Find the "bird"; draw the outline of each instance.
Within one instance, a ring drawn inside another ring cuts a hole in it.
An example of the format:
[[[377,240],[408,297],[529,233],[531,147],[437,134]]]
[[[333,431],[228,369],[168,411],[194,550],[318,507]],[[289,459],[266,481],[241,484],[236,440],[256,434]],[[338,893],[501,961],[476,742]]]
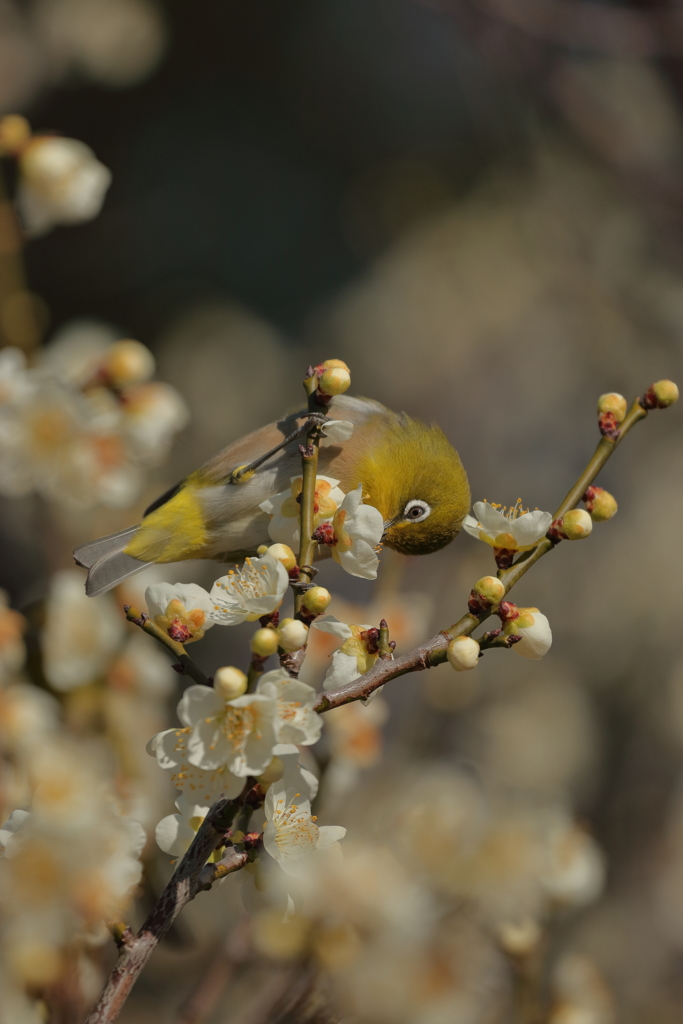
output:
[[[308,424],[310,413],[304,410],[290,414],[235,441],[153,502],[146,510],[140,523],[116,534],[83,544],[74,551],[75,562],[88,570],[85,593],[95,598],[151,564],[203,558],[236,564],[257,553],[260,546],[269,544],[269,516],[258,507],[263,501],[289,488],[291,479],[301,475],[300,436],[289,436]],[[458,454],[439,427],[428,425],[403,413],[393,412],[375,400],[341,394],[333,397],[325,410],[330,419],[350,421],[355,426],[349,439],[320,448],[317,474],[337,479],[345,494],[362,484],[364,502],[378,508],[384,520],[383,544],[403,554],[420,555],[439,550],[457,537],[470,506],[469,480]],[[281,445],[288,438],[288,442],[237,484],[234,472]]]

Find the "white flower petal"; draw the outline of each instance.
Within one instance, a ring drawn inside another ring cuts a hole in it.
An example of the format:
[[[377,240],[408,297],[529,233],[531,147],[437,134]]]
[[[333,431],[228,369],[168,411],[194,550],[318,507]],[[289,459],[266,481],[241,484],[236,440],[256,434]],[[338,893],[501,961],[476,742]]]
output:
[[[503,514],[496,509],[488,502],[476,502],[473,507],[474,514],[486,532],[495,536],[500,533],[510,532],[510,523]]]
[[[344,838],[347,832],[346,828],[339,826],[320,826],[318,830],[318,849],[328,847]]]
[[[329,615],[320,618],[313,622],[313,627],[327,633],[341,637],[343,639],[350,639],[353,635],[350,626],[338,620],[333,616]],[[365,629],[371,627],[361,627]]]
[[[324,436],[320,441],[320,447],[325,447],[342,443],[346,441],[353,435],[354,425],[351,421],[335,420],[331,420],[323,425]]]
[[[182,856],[189,848],[196,834],[180,813],[163,818],[157,825],[155,831],[155,839],[160,849],[171,856]]]
[[[192,726],[207,717],[216,715],[224,706],[225,702],[212,687],[196,684],[187,688],[178,704],[177,711],[178,716],[183,725]]]
[[[535,510],[524,514],[510,522],[508,530],[515,538],[520,547],[534,545],[545,535],[552,522],[552,517],[551,513]]]
[[[356,657],[345,654],[338,650],[331,655],[332,663],[330,668],[327,672],[323,682],[323,688],[326,690],[333,690],[346,684],[352,682],[360,676]]]

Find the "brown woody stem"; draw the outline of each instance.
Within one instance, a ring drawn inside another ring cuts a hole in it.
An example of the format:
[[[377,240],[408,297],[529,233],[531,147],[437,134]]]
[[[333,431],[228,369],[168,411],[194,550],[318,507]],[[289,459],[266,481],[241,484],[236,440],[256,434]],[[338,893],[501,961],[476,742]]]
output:
[[[217,864],[207,864],[208,857],[220,843],[242,805],[241,799],[232,802],[222,797],[214,804],[198,831],[189,849],[180,862],[153,909],[137,934],[119,942],[119,958],[97,1002],[86,1019],[85,1024],[112,1024],[117,1018],[136,980],[153,951],[171,926],[184,906],[204,889],[209,889],[216,879],[244,867],[249,858],[249,851],[229,846],[222,860]]]

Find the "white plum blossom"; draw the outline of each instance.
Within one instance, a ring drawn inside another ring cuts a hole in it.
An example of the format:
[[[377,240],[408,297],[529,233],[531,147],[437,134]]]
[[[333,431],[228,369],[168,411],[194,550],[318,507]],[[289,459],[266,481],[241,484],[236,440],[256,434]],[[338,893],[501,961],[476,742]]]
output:
[[[351,421],[337,420],[330,420],[322,426],[324,434],[319,443],[321,448],[340,444],[348,440],[353,435],[354,425]]]
[[[113,598],[108,594],[94,601],[85,595],[84,584],[85,574],[76,568],[56,572],[51,580],[46,609],[46,620],[42,636],[43,666],[46,679],[55,690],[67,691],[92,682],[104,674],[125,635],[125,622]]]
[[[246,694],[227,702],[211,687],[195,685],[186,690],[178,706],[178,715],[182,723],[191,728],[186,743],[188,763],[208,771],[226,765],[235,776],[259,775],[271,760],[273,749],[277,741],[276,723],[278,708],[276,700],[261,693]]]
[[[231,800],[238,796],[244,786],[244,778],[233,775],[225,764],[213,769],[205,770],[192,765],[187,758],[187,742],[192,729],[187,726],[182,728],[168,729],[154,736],[147,745],[148,754],[155,756],[160,768],[173,772],[171,780],[175,787],[196,803],[211,806],[221,795]]]
[[[300,540],[299,530],[300,514],[300,504],[298,498],[302,491],[303,477],[291,477],[291,486],[289,490],[281,492],[261,503],[259,507],[271,517],[268,529],[271,539],[276,542],[286,544],[298,553]],[[344,500],[344,492],[338,487],[339,481],[319,474],[316,478],[314,509],[314,528],[332,517]]]
[[[321,716],[313,710],[317,697],[315,690],[310,686],[291,676],[282,668],[265,673],[259,680],[256,691],[277,702],[277,743],[294,744],[305,746],[315,744],[320,736],[322,728]]]
[[[547,864],[540,880],[547,894],[557,902],[570,906],[579,906],[590,903],[597,899],[603,889],[605,878],[605,860],[601,849],[591,835],[565,815],[558,815],[557,820],[549,831]]]
[[[194,799],[182,794],[174,802],[179,813],[167,816],[157,823],[155,831],[155,837],[157,844],[162,851],[172,856],[177,857],[183,856],[187,851],[204,819],[210,810],[211,804],[196,803]]]
[[[55,136],[34,136],[23,149],[18,161],[20,176],[17,198],[20,211],[28,233],[34,236],[46,233],[58,224],[75,224],[91,220],[99,213],[112,178],[111,173],[96,157],[90,147],[77,140]]]
[[[245,621],[254,621],[275,611],[281,604],[288,587],[289,579],[287,571],[279,560],[267,551],[263,556],[256,558],[248,558],[240,570],[232,570],[215,582],[210,595],[211,605],[210,613],[213,621],[222,625],[235,625]]]
[[[315,539],[331,548],[332,556],[349,574],[368,579],[376,579],[379,561],[376,550],[381,541],[384,528],[383,519],[379,510],[370,505],[362,504],[362,483],[357,488],[345,496],[340,507],[334,514],[331,520],[320,525],[314,534]]]
[[[375,663],[379,655],[379,649],[377,645],[379,631],[368,625],[348,624],[340,622],[333,616],[326,616],[313,623],[314,628],[339,637],[344,641],[338,650],[332,653],[332,664],[326,674],[323,685],[326,690],[332,690],[351,682],[367,672]]]
[[[156,625],[176,641],[185,644],[201,639],[206,631],[215,624],[211,616],[213,606],[210,595],[201,587],[192,583],[159,583],[149,586],[145,593],[145,600],[151,617]]]
[[[317,826],[315,817],[311,815],[310,801],[294,788],[288,788],[284,780],[271,784],[266,796],[265,805],[266,826],[264,832],[264,845],[267,852],[287,874],[298,876],[305,872],[312,856],[323,850],[329,850],[345,836],[347,830],[340,826]]]
[[[519,607],[517,616],[506,621],[503,631],[505,635],[519,635],[523,639],[513,644],[513,650],[522,656],[534,660],[539,660],[545,655],[552,645],[552,634],[548,618],[536,608],[523,608]]]
[[[499,511],[499,507],[485,501],[475,503],[473,507],[474,517],[469,515],[465,519],[463,526],[468,533],[495,548],[516,551],[530,550],[544,537],[552,522],[552,513],[536,510],[524,512],[519,501],[512,508]]]

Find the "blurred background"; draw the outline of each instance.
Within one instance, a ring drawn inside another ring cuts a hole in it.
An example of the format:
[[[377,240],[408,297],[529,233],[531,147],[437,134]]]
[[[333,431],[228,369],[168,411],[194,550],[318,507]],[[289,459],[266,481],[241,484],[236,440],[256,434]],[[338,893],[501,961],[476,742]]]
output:
[[[33,128],[84,141],[113,175],[100,216],[29,239],[21,250],[0,244],[0,326],[5,344],[25,349],[32,366],[54,366],[76,336],[96,346],[135,337],[152,351],[166,394],[167,433],[149,457],[134,452],[135,480],[85,497],[69,480],[4,487],[0,465],[0,584],[23,619],[27,661],[8,670],[58,700],[61,726],[100,762],[149,836],[137,922],[171,870],[153,842],[154,824],[173,809],[173,788],[143,749],[152,732],[173,725],[182,679],[128,647],[146,640],[116,624],[96,644],[83,623],[109,615],[155,580],[211,583],[223,570],[201,562],[152,569],[90,611],[70,571],[73,546],[135,523],[148,503],[232,439],[296,406],[306,365],[334,356],[350,364],[353,391],[442,426],[468,469],[473,498],[554,510],[598,442],[594,403],[607,390],[633,397],[658,378],[682,379],[683,336],[683,9],[676,3],[569,0],[313,0],[181,3],[177,0],[0,0],[0,113],[23,113]],[[493,650],[471,675],[442,667],[389,684],[373,717],[326,726],[319,814],[348,828],[353,842],[389,843],[409,878],[419,877],[448,919],[450,959],[435,1010],[426,973],[398,1006],[377,982],[403,972],[400,958],[377,953],[375,982],[354,971],[324,981],[350,1021],[674,1024],[683,1012],[683,686],[679,598],[682,565],[683,448],[679,407],[639,424],[597,481],[617,497],[620,513],[582,545],[564,544],[523,579],[514,600],[541,608],[553,625],[554,647],[541,664]],[[292,1008],[281,1004],[303,954],[269,935],[246,936],[236,881],[192,903],[152,960],[122,1014],[121,1021],[240,1022],[341,1019],[317,991]],[[472,582],[494,569],[488,548],[463,535],[447,550],[415,560],[384,554],[377,584],[323,569],[338,618],[353,622],[386,619],[404,650],[461,617]],[[441,862],[415,864],[397,851],[419,810],[421,835],[443,817],[485,818],[492,839],[443,839],[451,866],[469,841],[485,874],[455,883]],[[589,866],[563,847],[572,883],[541,900],[532,834],[547,834],[561,817],[590,845]],[[191,651],[205,671],[246,661],[248,625],[214,630]],[[107,944],[89,955],[90,973],[50,1021],[80,1022],[114,956]],[[11,314],[17,260],[22,258],[36,331],[25,333]],[[8,743],[0,789],[4,817],[21,803],[14,747]],[[530,957],[539,964],[543,1009],[524,1002]],[[306,677],[319,685],[329,651],[318,637]],[[503,927],[533,920],[542,937],[501,938]],[[521,845],[494,838],[514,820],[526,838]],[[18,188],[16,167],[5,160],[9,200]]]

